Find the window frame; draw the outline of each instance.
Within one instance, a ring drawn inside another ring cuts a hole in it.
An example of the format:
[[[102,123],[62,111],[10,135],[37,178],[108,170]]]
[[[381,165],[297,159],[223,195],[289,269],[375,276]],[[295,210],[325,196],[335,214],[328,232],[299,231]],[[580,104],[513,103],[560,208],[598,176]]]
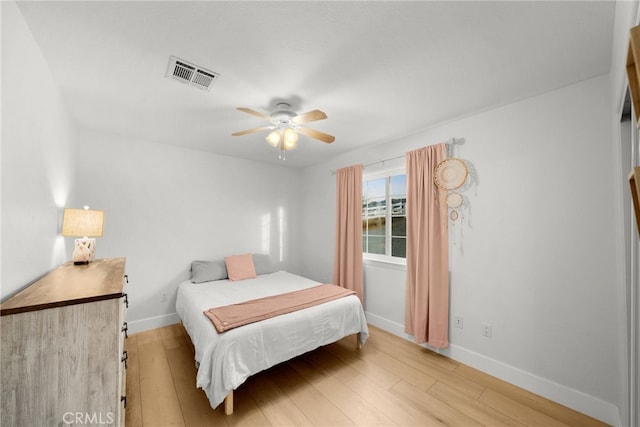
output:
[[[367,181],[370,181],[385,178],[385,201],[387,209],[385,209],[386,217],[384,238],[385,236],[385,254],[374,254],[366,252],[363,246],[363,261],[367,264],[378,264],[382,266],[397,266],[403,268],[406,264],[406,258],[391,256],[392,242],[392,216],[390,187],[391,183],[391,177],[401,175],[406,175],[406,169],[404,166],[395,168],[382,170],[372,173],[363,174],[363,188]],[[406,199],[406,187],[404,194]],[[406,219],[406,211],[404,216]]]

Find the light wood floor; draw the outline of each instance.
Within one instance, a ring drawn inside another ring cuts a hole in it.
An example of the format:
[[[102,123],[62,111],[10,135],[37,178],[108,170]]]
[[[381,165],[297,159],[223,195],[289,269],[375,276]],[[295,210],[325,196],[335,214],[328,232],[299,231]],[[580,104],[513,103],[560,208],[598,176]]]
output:
[[[225,417],[222,406],[212,410],[203,391],[195,387],[196,372],[192,345],[187,334],[179,324],[133,335],[125,342],[128,354],[126,423],[127,427],[146,426],[363,426],[388,425],[411,426],[582,426],[603,426],[600,422],[387,333],[374,327],[370,328],[370,338],[360,352],[355,349],[355,337],[350,337],[284,363],[252,377],[234,392],[235,413]]]

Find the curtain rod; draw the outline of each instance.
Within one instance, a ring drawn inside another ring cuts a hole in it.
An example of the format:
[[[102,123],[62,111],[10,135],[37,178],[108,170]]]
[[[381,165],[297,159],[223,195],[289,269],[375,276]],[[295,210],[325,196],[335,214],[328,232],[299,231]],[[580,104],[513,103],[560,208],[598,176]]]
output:
[[[399,159],[405,157],[406,153],[401,155],[390,158],[375,161],[363,164],[362,167],[365,168],[368,166],[371,166],[377,164]],[[456,143],[456,138],[452,138],[447,141],[443,143],[447,145],[452,145]],[[334,175],[336,174],[336,170],[331,170],[331,174]],[[438,145],[436,144],[431,144],[434,145]]]

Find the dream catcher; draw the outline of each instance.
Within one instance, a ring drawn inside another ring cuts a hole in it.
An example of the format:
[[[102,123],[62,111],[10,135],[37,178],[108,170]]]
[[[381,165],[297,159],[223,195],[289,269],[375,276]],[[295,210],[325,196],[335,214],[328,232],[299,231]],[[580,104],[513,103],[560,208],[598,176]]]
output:
[[[434,172],[435,184],[440,188],[448,191],[446,199],[446,204],[450,210],[449,217],[454,222],[459,218],[460,214],[458,210],[463,204],[463,196],[455,190],[459,189],[466,181],[469,173],[466,165],[463,160],[452,157],[444,160],[437,165]]]

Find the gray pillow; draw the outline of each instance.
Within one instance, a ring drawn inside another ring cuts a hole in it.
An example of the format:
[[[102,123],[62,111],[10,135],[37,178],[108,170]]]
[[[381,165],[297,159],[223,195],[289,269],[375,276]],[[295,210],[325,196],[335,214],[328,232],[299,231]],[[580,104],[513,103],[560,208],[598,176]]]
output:
[[[213,261],[193,261],[191,265],[191,270],[192,274],[191,281],[193,283],[198,283],[225,279],[229,278],[224,260],[215,260]]]
[[[255,271],[257,275],[274,273],[276,271],[274,267],[268,254],[252,254]]]

